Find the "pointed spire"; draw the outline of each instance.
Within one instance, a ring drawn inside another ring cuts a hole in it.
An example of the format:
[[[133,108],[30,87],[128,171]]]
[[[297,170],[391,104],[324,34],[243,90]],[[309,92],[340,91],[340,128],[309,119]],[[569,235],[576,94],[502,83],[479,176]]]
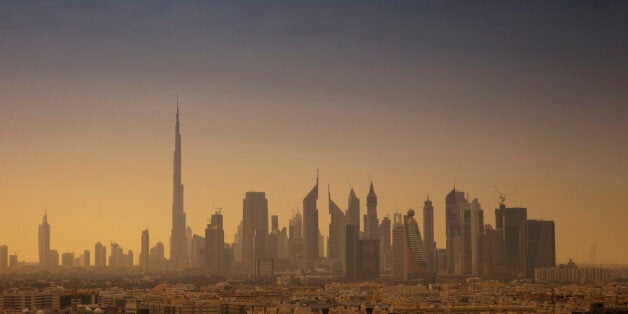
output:
[[[429,191],[427,194],[427,201],[430,201],[429,195]]]

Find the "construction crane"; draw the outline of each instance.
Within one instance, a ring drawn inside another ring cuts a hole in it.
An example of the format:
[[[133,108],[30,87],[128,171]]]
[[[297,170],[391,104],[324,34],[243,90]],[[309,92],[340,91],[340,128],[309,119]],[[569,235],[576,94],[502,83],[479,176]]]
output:
[[[216,207],[215,202],[212,200],[213,207],[217,214],[222,214],[222,209],[224,208],[220,207]]]
[[[494,186],[497,192],[499,201],[498,203],[503,206],[505,206],[506,197],[511,195],[517,192],[519,190],[515,190],[509,193],[505,194],[505,195],[501,193],[501,192],[496,185]]]

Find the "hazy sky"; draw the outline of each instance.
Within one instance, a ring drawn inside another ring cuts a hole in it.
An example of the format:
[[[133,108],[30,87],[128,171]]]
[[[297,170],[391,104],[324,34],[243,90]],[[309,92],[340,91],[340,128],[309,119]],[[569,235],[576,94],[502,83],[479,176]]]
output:
[[[345,210],[350,183],[365,204],[370,174],[379,197],[379,217],[414,207],[419,213],[428,192],[436,209],[436,242],[444,248],[444,198],[453,185],[479,199],[485,211],[485,222],[493,224],[497,197],[494,184],[505,192],[519,190],[508,198],[507,205],[528,207],[528,217],[556,221],[557,256],[560,263],[570,258],[585,262],[590,245],[596,242],[599,261],[628,263],[626,227],[628,179],[628,3],[621,1],[457,1],[243,1],[210,2],[120,1],[1,1],[0,8],[0,243],[30,262],[37,259],[37,226],[46,207],[51,225],[52,247],[62,252],[92,250],[95,242],[118,241],[124,248],[139,251],[141,229],[150,228],[152,244],[160,240],[169,248],[172,193],[172,158],[176,93],[180,93],[183,146],[183,177],[188,225],[200,235],[215,205],[224,208],[226,237],[230,242],[242,215],[242,199],[248,190],[266,191],[271,214],[279,214],[282,227],[315,182],[316,168],[321,172],[320,230],[328,234],[327,183],[336,202]]]

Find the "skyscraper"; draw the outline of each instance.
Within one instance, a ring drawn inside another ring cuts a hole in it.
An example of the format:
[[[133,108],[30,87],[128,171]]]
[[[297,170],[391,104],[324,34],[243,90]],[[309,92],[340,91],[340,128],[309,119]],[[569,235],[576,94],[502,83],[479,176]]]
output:
[[[454,187],[451,192],[447,194],[445,202],[446,206],[445,221],[446,219],[446,246],[447,274],[462,274],[462,268],[463,260],[462,255],[463,251],[462,226],[462,216],[464,208],[467,202],[465,198],[464,192],[456,191]]]
[[[8,255],[9,257],[8,251],[8,247],[7,245],[3,245],[1,246],[0,247],[0,271],[3,271],[7,269],[8,267]]]
[[[482,246],[483,244],[483,275],[487,278],[492,279],[500,277],[504,275],[504,245],[502,231],[501,229],[493,229],[491,225],[487,224],[484,228]]]
[[[211,275],[216,275],[223,274],[225,270],[224,235],[223,222],[223,216],[220,211],[216,211],[216,213],[211,216],[210,222],[205,230],[205,264],[206,272]]]
[[[503,228],[502,233],[504,241],[504,263],[506,275],[513,277],[523,273],[522,263],[520,257],[520,247],[521,243],[520,238],[520,233],[527,218],[527,208],[511,208],[505,207],[502,212]]]
[[[391,222],[390,218],[387,216],[382,219],[382,220],[379,226],[380,242],[380,252],[381,250],[380,265],[383,270],[390,270],[391,265]]]
[[[184,211],[184,188],[181,179],[181,140],[179,114],[178,99],[177,100],[177,106],[175,132],[174,166],[173,175],[173,192],[172,215],[172,226],[170,240],[170,259],[172,266],[176,269],[183,269],[188,259],[187,254],[186,221],[186,214]]]
[[[403,221],[400,213],[395,213],[393,217],[392,236],[392,250],[391,277],[397,280],[401,280],[405,278],[405,251],[405,234]]]
[[[347,220],[347,224],[356,226],[358,231],[360,230],[360,221],[361,217],[360,212],[360,201],[352,187],[348,199]]]
[[[148,273],[149,271],[149,252],[150,248],[149,237],[149,233],[148,229],[146,229],[142,231],[141,236],[141,249],[139,258],[140,260],[140,268],[144,273]]]
[[[483,210],[477,198],[474,198],[470,205],[471,217],[470,235],[471,239],[471,274],[475,276],[483,276],[483,245],[482,245],[484,226],[484,221]]]
[[[256,252],[256,241],[260,242],[264,241],[264,237],[269,233],[268,218],[268,202],[264,192],[246,192],[243,202],[242,239],[242,262],[245,270],[249,272],[254,272],[255,266],[256,256],[264,252]]]
[[[319,180],[317,171],[316,185],[315,185],[303,200],[304,243],[304,255],[306,262],[306,266],[308,269],[313,267],[313,262],[319,258],[319,238],[318,215],[317,203],[318,195],[318,186]]]
[[[328,203],[329,213],[331,217],[331,220],[329,224],[329,233],[327,251],[327,257],[333,260],[337,260],[344,264],[345,250],[345,238],[344,240],[345,233],[346,215],[332,199],[328,187],[328,195],[329,199]]]
[[[95,256],[95,266],[98,267],[105,267],[106,265],[106,247],[100,242],[99,242],[95,244],[95,250],[94,248]]]
[[[42,224],[38,226],[38,246],[39,260],[40,266],[45,267],[49,265],[48,261],[50,248],[50,226],[47,220],[47,212],[43,215]]]
[[[555,226],[554,221],[532,220],[527,220],[524,224],[522,232],[522,236],[523,242],[521,247],[522,251],[520,255],[522,267],[527,278],[534,278],[534,268],[552,267],[556,266],[555,239]]]
[[[82,261],[81,262],[83,267],[89,267],[91,264],[91,255],[89,250],[84,250],[82,257]]]
[[[279,229],[279,220],[278,215],[271,215],[271,231],[278,231]]]
[[[303,221],[301,213],[296,212],[289,221],[288,233],[289,235],[288,253],[293,262],[295,261],[297,256],[303,252]]]
[[[435,272],[436,268],[436,243],[434,240],[434,209],[428,195],[424,203],[423,212],[423,229],[424,235],[423,237],[425,246],[426,256],[426,266],[428,272]]]
[[[367,196],[367,225],[365,226],[366,238],[371,239],[375,239],[379,240],[379,233],[378,231],[379,223],[377,215],[377,196],[374,190],[373,184],[371,181],[370,185],[369,192]]]

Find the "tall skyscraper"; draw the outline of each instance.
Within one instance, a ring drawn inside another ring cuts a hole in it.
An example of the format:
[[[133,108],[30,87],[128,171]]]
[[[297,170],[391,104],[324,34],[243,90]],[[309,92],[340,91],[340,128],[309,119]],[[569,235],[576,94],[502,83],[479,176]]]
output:
[[[447,274],[462,274],[463,254],[462,223],[464,208],[467,203],[464,192],[456,191],[454,187],[451,192],[447,194],[445,202],[446,206],[445,221],[446,219],[446,244]]]
[[[345,270],[347,279],[355,279],[357,275],[358,263],[358,251],[359,231],[358,226],[351,224],[347,224],[345,227],[345,249],[346,263]]]
[[[95,266],[98,267],[105,267],[106,265],[106,246],[105,246],[100,242],[99,242],[95,244],[95,250],[94,248],[95,256]]]
[[[296,212],[289,221],[288,233],[289,237],[288,251],[289,255],[293,262],[296,260],[297,256],[303,252],[303,219],[301,213]]]
[[[356,226],[358,231],[360,230],[360,221],[361,217],[360,212],[360,201],[352,187],[348,198],[347,219],[347,224]]]
[[[66,267],[70,267],[74,266],[74,253],[72,252],[67,252],[62,254],[62,266]]]
[[[391,277],[397,280],[401,280],[405,279],[405,234],[403,221],[400,213],[395,213],[393,217],[392,236],[392,250]]]
[[[271,215],[271,231],[278,231],[279,229],[279,220],[278,215]]]
[[[332,199],[328,187],[328,195],[329,199],[328,204],[329,212],[331,219],[329,226],[328,246],[327,257],[333,260],[337,260],[344,264],[345,254],[345,235],[346,215]]]
[[[186,219],[186,214],[184,211],[184,188],[181,179],[181,140],[179,114],[178,99],[177,100],[177,106],[175,132],[174,166],[173,175],[173,192],[172,215],[172,226],[170,240],[170,259],[172,266],[176,269],[183,269],[188,259],[187,254]]]
[[[39,260],[40,266],[45,267],[49,265],[48,261],[50,248],[50,226],[47,220],[47,212],[43,215],[42,224],[38,226],[38,244]]]
[[[515,277],[524,272],[522,262],[521,264],[520,247],[521,243],[520,238],[520,233],[527,218],[527,208],[511,208],[505,207],[502,212],[502,218],[504,246],[504,263],[506,275],[513,277]]]
[[[91,255],[89,250],[84,250],[82,257],[82,262],[81,262],[83,267],[89,267],[91,264]]]
[[[59,255],[57,250],[50,250],[49,252],[48,265],[51,267],[55,267],[59,266]]]
[[[149,231],[150,230],[146,229],[142,231],[141,236],[141,249],[139,258],[140,260],[140,267],[142,271],[142,272],[147,273],[149,272],[149,252],[150,248],[149,237]]]
[[[216,213],[211,216],[210,222],[205,230],[205,262],[206,272],[211,275],[215,275],[224,274],[225,270],[225,255],[224,248],[225,244],[224,240],[223,217],[222,213],[220,211],[216,211]]]
[[[304,243],[304,255],[306,262],[306,267],[309,269],[313,267],[313,262],[319,258],[319,238],[318,215],[317,203],[318,195],[318,186],[319,180],[317,171],[316,185],[315,185],[303,200]]]
[[[498,278],[504,275],[504,245],[502,231],[501,229],[493,229],[491,225],[487,224],[484,228],[482,246],[483,244],[483,273],[485,278],[492,279]]]
[[[426,266],[428,272],[436,272],[436,243],[434,240],[434,209],[432,203],[428,196],[424,203],[423,212],[423,229],[424,235],[423,237],[425,246],[426,256]]]
[[[381,253],[380,262],[381,270],[386,270],[386,271],[390,270],[391,264],[391,244],[392,246],[391,237],[391,219],[387,216],[382,219],[382,220],[379,226],[380,242],[380,249]]]
[[[378,231],[379,223],[377,215],[377,196],[374,190],[373,184],[371,181],[370,185],[369,192],[367,196],[367,225],[365,226],[366,238],[371,239],[375,239],[379,240],[379,233]]]
[[[534,268],[552,267],[556,266],[555,237],[555,226],[554,221],[532,220],[527,220],[524,224],[522,232],[523,243],[521,247],[522,251],[520,255],[522,267],[527,278],[534,278]]]
[[[269,233],[268,216],[268,202],[264,192],[247,192],[243,200],[242,241],[242,262],[245,270],[251,272],[255,272],[255,266],[256,256],[264,252],[256,252],[256,241],[260,242],[264,241],[264,237]]]
[[[470,203],[471,220],[470,233],[471,241],[471,274],[475,276],[483,276],[483,245],[482,245],[484,226],[484,221],[483,210],[477,198],[476,198]]]
[[[9,254],[7,245],[3,245],[1,246],[0,247],[0,271],[3,271],[7,269],[8,267],[8,262],[9,264],[8,258]]]

